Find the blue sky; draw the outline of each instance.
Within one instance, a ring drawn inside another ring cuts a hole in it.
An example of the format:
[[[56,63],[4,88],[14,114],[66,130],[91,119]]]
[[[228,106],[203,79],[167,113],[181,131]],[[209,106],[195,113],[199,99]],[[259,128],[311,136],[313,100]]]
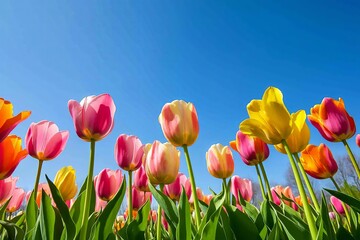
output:
[[[144,144],[156,140],[165,141],[158,120],[158,116],[164,103],[177,99],[193,102],[197,109],[200,125],[199,139],[190,149],[197,184],[209,194],[208,187],[220,189],[221,180],[211,177],[206,168],[205,153],[212,144],[220,143],[225,145],[234,138],[240,122],[247,117],[246,106],[253,98],[260,99],[267,86],[276,86],[282,90],[285,103],[291,113],[303,108],[307,112],[324,97],[343,98],[347,109],[359,125],[360,118],[359,103],[360,55],[359,4],[355,1],[303,1],[296,3],[292,1],[106,1],[44,1],[38,5],[28,2],[1,1],[0,6],[0,65],[1,97],[13,101],[15,114],[23,110],[32,110],[30,118],[18,126],[13,132],[23,138],[30,123],[45,119],[53,121],[62,129],[70,130],[70,137],[66,149],[58,158],[43,165],[43,182],[45,172],[53,179],[56,171],[63,166],[72,165],[77,171],[78,183],[82,182],[86,176],[89,154],[89,144],[79,139],[75,133],[67,106],[68,100],[73,99],[80,101],[84,96],[110,93],[117,107],[114,130],[107,138],[97,143],[96,153],[95,174],[105,167],[117,169],[113,151],[116,138],[123,133],[137,135]],[[278,153],[270,146],[270,157],[265,163],[270,181],[283,184],[288,162],[286,156]],[[26,189],[33,187],[38,161],[27,156],[13,174],[20,177],[18,184]],[[311,125],[311,144],[326,143],[337,157],[346,154],[342,144],[326,142]],[[235,174],[256,180],[255,169],[244,165],[235,151]],[[360,153],[353,137],[349,142],[356,155]],[[181,170],[188,176],[183,153],[181,159]]]

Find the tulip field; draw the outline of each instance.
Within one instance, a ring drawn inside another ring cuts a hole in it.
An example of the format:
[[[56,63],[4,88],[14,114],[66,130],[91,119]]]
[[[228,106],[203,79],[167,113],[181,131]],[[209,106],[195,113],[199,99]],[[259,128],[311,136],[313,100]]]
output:
[[[267,87],[261,99],[253,99],[247,106],[248,119],[239,119],[239,131],[234,132],[234,140],[225,146],[219,143],[209,146],[206,156],[207,169],[212,176],[222,181],[221,191],[205,195],[197,185],[189,150],[198,138],[200,125],[194,104],[180,100],[167,103],[159,111],[159,123],[167,142],[156,141],[145,144],[136,136],[120,134],[114,144],[114,160],[120,168],[116,169],[105,168],[95,177],[94,170],[96,143],[102,140],[113,130],[116,107],[110,94],[84,97],[81,101],[69,100],[68,107],[75,128],[71,130],[60,130],[56,123],[46,120],[30,124],[23,142],[21,137],[12,134],[12,130],[31,115],[31,111],[24,111],[14,115],[11,100],[0,99],[0,239],[81,239],[119,239],[130,240],[134,239],[229,240],[241,239],[248,240],[268,240],[296,239],[305,240],[360,239],[360,208],[359,189],[354,189],[346,183],[338,183],[335,178],[339,166],[326,142],[335,142],[342,145],[358,180],[360,180],[360,170],[359,165],[348,142],[355,141],[360,148],[360,134],[356,134],[356,123],[346,110],[344,101],[325,97],[322,102],[314,105],[309,111],[303,109],[290,114],[284,102],[282,92],[277,87]],[[87,168],[87,177],[81,185],[77,186],[75,169],[71,166],[60,168],[53,180],[42,169],[43,165],[60,155],[65,148],[71,131],[89,146],[89,162],[84,164]],[[294,196],[293,189],[288,186],[271,186],[263,163],[269,156],[269,145],[273,145],[276,150],[287,156],[296,182],[298,196]],[[27,155],[37,160],[38,168],[32,191],[27,192],[16,184],[19,177],[13,176],[13,172]],[[250,180],[234,175],[234,161],[242,161],[245,168],[256,168],[262,198],[262,202],[253,202],[253,186]],[[320,197],[316,195],[309,176],[316,179],[330,179],[332,187],[322,189]],[[320,145],[309,144],[310,132],[308,122],[314,126],[324,140]],[[185,162],[188,172],[179,172],[180,160]],[[38,183],[41,176],[46,177],[47,183]]]

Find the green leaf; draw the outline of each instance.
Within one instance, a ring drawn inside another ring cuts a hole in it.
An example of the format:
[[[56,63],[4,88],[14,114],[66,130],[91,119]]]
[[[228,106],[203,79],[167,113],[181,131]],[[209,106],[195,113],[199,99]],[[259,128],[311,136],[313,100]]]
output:
[[[108,203],[105,208],[100,214],[98,219],[94,226],[92,238],[95,239],[106,239],[111,235],[113,235],[113,231],[112,229],[118,212],[124,197],[126,189],[126,182],[124,178],[122,184],[122,185],[114,197]],[[90,224],[88,228],[91,228]]]
[[[309,230],[303,226],[300,225],[296,222],[279,212],[278,211],[277,215],[280,222],[284,229],[285,233],[289,239],[311,239],[311,236]]]
[[[147,201],[138,211],[137,217],[131,222],[129,224],[126,230],[128,239],[135,239],[139,240],[144,239],[144,234],[146,230],[148,222],[148,219],[150,211],[150,202],[148,199]]]
[[[26,232],[29,237],[33,236],[32,235],[29,231],[33,230],[36,224],[37,219],[38,215],[38,207],[36,201],[34,192],[32,192],[28,201],[25,214],[26,214]]]
[[[275,214],[274,214],[269,202],[266,198],[261,204],[260,207],[260,211],[265,224],[271,229],[273,228],[276,221],[276,217]]]
[[[358,213],[360,213],[360,201],[346,194],[336,191],[328,189],[324,189],[327,191],[331,194],[339,199],[350,206],[352,209]]]
[[[176,239],[192,240],[191,239],[191,220],[190,205],[187,198],[184,187],[183,189],[180,197],[179,206],[179,219],[176,230]]]
[[[69,209],[63,200],[58,190],[54,184],[48,177],[49,176],[45,175],[49,186],[51,191],[52,197],[54,201],[55,202],[61,216],[63,223],[65,224],[66,236],[67,239],[73,239],[76,233],[76,228],[75,224],[70,215]]]
[[[11,198],[10,198],[1,206],[0,211],[0,220],[6,220],[6,209],[9,203]]]
[[[348,240],[355,240],[349,232],[342,226],[340,226],[336,234],[336,239],[343,240],[341,239]]]
[[[226,238],[226,239],[230,240],[234,240],[236,239],[232,230],[230,226],[230,220],[228,216],[225,211],[221,211],[220,214],[220,220],[221,226],[219,227],[223,228]]]
[[[236,238],[237,239],[244,239],[249,240],[253,239],[255,240],[259,238],[259,232],[255,224],[247,215],[240,211],[235,207],[233,206],[225,205],[229,217],[230,223],[230,225],[233,231]]]
[[[53,208],[51,204],[51,200],[49,196],[46,194],[44,190],[42,190],[42,197],[41,201],[39,217],[40,217],[40,228],[42,239],[47,240],[52,240],[54,239],[55,227],[55,213]]]
[[[276,221],[268,237],[268,240],[281,240],[281,230],[279,226],[279,223],[277,222]]]
[[[324,193],[322,191],[322,198],[320,212],[320,217],[323,227],[323,228],[328,239],[335,239],[335,233],[333,227],[333,226],[329,217],[329,214],[327,206],[328,206]],[[320,226],[319,229],[321,229]]]
[[[20,227],[13,223],[0,220],[0,224],[6,229],[7,233],[7,235],[8,239],[13,240],[20,240],[24,239],[24,232]]]

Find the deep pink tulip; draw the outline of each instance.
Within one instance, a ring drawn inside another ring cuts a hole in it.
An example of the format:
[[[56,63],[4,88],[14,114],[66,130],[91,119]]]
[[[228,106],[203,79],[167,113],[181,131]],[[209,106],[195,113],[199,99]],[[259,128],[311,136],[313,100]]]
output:
[[[236,175],[233,175],[231,179],[231,184],[230,189],[232,193],[235,197],[237,202],[240,203],[239,195],[238,194],[240,193],[243,199],[249,202],[251,201],[253,195],[252,184],[251,180],[247,179],[243,179]]]
[[[332,197],[331,195],[330,200],[335,209],[338,213],[338,214],[343,215],[345,214],[344,205],[343,207],[343,202],[339,199],[333,196]]]
[[[229,177],[233,174],[234,170],[234,162],[232,153],[229,147],[228,146],[224,146],[220,144],[213,144],[209,149],[207,153],[206,151],[206,158],[207,168],[210,174],[216,178],[225,179]]]
[[[6,209],[7,212],[12,213],[18,210],[21,206],[24,200],[26,192],[21,188],[15,188],[15,189],[12,195],[8,205]]]
[[[114,117],[116,109],[115,105],[113,100],[109,94],[102,94],[97,96],[89,96],[82,99],[80,103],[74,100],[69,100],[68,105],[71,116],[73,120],[74,125],[77,135],[82,139],[89,142],[89,141],[93,140],[97,141],[102,139],[108,135],[112,130],[114,126]]]
[[[64,149],[68,139],[69,135],[69,131],[60,131],[57,125],[50,121],[44,120],[37,123],[32,123],[29,128],[26,135],[26,145],[29,155],[39,160],[50,160],[56,158]]]
[[[114,155],[115,153],[115,158],[119,167],[127,171],[134,171],[138,169],[141,165],[142,163],[142,158],[144,154],[144,147],[139,138],[135,136],[129,136],[125,134],[121,134],[117,139],[115,146]]]
[[[238,152],[241,158],[246,165],[255,165],[266,160],[268,158],[269,154],[269,149],[267,144],[259,138],[250,136],[239,131],[238,131],[236,135],[236,140],[231,142],[230,141],[230,146],[236,151]]]
[[[189,196],[191,196],[191,185],[186,176],[182,173],[178,173],[178,175],[174,182],[170,184],[164,186],[164,194],[166,195],[173,200],[178,201],[179,201],[182,192],[182,188],[184,187],[186,195]]]
[[[94,179],[95,189],[97,194],[99,198],[105,201],[110,201],[115,195],[119,189],[121,184],[123,180],[123,177],[121,172],[119,169],[115,171],[107,168],[104,168]]]
[[[0,206],[2,205],[12,196],[15,189],[16,183],[18,179],[19,178],[15,177],[10,176],[10,177],[0,180]]]
[[[356,137],[356,143],[359,148],[360,146],[360,134],[357,134]]]
[[[143,165],[141,165],[134,173],[134,185],[139,191],[143,191],[150,192],[149,185],[149,181],[147,176],[146,173],[145,169]]]
[[[143,206],[146,202],[148,200],[149,200],[151,204],[152,199],[152,195],[151,192],[149,192],[139,191],[136,187],[132,186],[132,204],[133,210],[137,210]]]

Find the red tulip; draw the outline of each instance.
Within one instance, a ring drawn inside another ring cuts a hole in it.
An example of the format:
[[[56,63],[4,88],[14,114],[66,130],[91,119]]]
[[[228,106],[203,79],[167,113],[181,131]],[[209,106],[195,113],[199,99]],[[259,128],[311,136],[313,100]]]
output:
[[[123,180],[123,177],[120,170],[119,169],[115,171],[105,168],[94,178],[95,189],[97,194],[99,198],[105,201],[110,201],[115,195],[119,189],[121,184]]]
[[[6,209],[7,212],[12,213],[18,210],[21,206],[24,200],[25,196],[25,191],[21,188],[15,188],[15,189],[12,195],[8,205]]]
[[[240,203],[239,195],[237,194],[241,194],[242,198],[247,201],[250,202],[252,198],[253,195],[252,184],[251,180],[247,179],[243,179],[236,175],[231,177],[231,184],[230,188],[232,193],[235,197],[237,202]]]
[[[134,171],[138,169],[141,165],[142,163],[142,159],[144,152],[144,148],[139,138],[135,136],[130,136],[123,134],[117,138],[117,140],[115,146],[115,158],[119,167],[127,171]]]

